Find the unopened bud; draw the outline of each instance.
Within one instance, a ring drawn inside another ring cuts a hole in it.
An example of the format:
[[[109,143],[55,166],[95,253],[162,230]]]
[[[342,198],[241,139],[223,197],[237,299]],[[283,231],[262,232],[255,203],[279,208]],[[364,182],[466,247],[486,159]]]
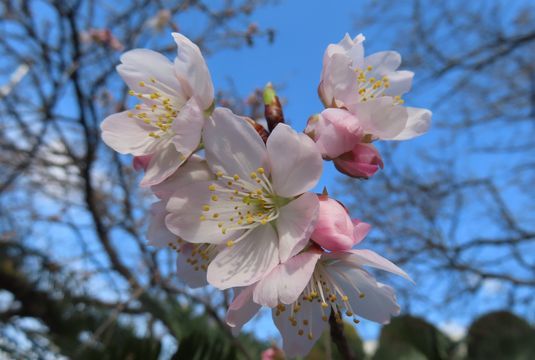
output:
[[[274,129],[276,125],[280,123],[284,123],[284,117],[281,104],[271,83],[268,83],[265,88],[263,96],[265,108],[265,116],[268,126],[270,133]]]

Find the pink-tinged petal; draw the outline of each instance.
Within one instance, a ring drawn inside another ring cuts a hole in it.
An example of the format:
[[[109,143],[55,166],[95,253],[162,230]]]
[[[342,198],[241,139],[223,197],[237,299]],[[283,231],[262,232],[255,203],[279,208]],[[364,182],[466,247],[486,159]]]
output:
[[[386,140],[393,139],[401,133],[406,126],[408,118],[407,108],[394,104],[393,98],[384,96],[379,98],[356,104],[351,106],[350,111],[356,115],[360,122],[364,132],[371,134],[381,139]]]
[[[218,221],[213,220],[208,217],[201,221],[201,216],[203,216],[203,206],[210,203],[211,192],[208,187],[214,183],[210,181],[205,182],[203,181],[185,185],[175,191],[167,203],[167,210],[169,213],[166,218],[166,224],[169,230],[186,241],[194,243],[209,243],[218,244],[225,243],[231,237],[236,237],[244,231],[229,231],[223,236],[221,229],[218,225]]]
[[[151,125],[145,123],[141,120],[136,118],[131,118],[128,116],[129,110],[124,112],[113,114],[107,117],[101,124],[102,138],[107,145],[116,151],[122,154],[131,154],[135,156],[148,155],[152,153],[157,142],[154,138],[148,136],[155,128]]]
[[[322,171],[322,158],[313,140],[303,133],[299,134],[287,125],[283,124],[279,124],[272,132],[266,144],[272,168],[271,173],[272,183],[276,194],[283,197],[292,197],[303,193],[314,187],[320,178]]]
[[[136,156],[133,158],[133,162],[132,165],[135,171],[146,170],[149,164],[152,157],[152,153],[151,155],[146,155]]]
[[[370,250],[365,250],[350,250],[345,252],[345,254],[337,254],[338,258],[344,261],[353,263],[356,266],[368,266],[393,273],[402,277],[412,282],[413,281],[406,272],[385,258]]]
[[[280,214],[276,221],[276,226],[279,237],[279,251],[280,261],[284,262],[301,251],[305,247],[309,240],[310,236],[314,229],[319,211],[319,201],[316,194],[307,192],[280,209]]]
[[[177,190],[187,185],[195,182],[212,180],[213,175],[204,159],[197,155],[193,155],[169,177],[161,183],[152,187],[151,189],[156,196],[161,199],[167,199]]]
[[[178,47],[178,54],[174,64],[176,73],[184,89],[189,96],[195,98],[203,110],[208,109],[212,104],[214,100],[214,90],[211,77],[205,61],[199,48],[184,35],[177,33],[172,33],[173,37]]]
[[[165,224],[165,217],[167,214],[165,201],[159,201],[152,204],[150,210],[150,221],[147,234],[148,244],[157,247],[165,247],[172,243],[174,244],[176,242],[177,236],[168,230]]]
[[[361,242],[367,235],[371,229],[371,225],[367,223],[363,222],[362,222],[358,219],[353,219],[352,222],[354,226],[353,232],[354,234],[355,242],[356,240],[355,245]]]
[[[277,306],[279,303],[288,304],[295,302],[299,298],[312,276],[317,262],[321,256],[321,252],[317,251],[307,251],[293,257],[286,262],[279,265],[266,276],[258,282],[254,291],[253,298],[254,302],[264,306],[273,307]]]
[[[146,49],[135,49],[124,53],[121,57],[121,64],[117,66],[117,70],[130,89],[145,94],[155,93],[155,89],[176,101],[180,104],[184,103],[186,99],[180,83],[175,75],[173,63],[163,55],[157,52]]]
[[[272,310],[273,318],[274,322],[280,333],[283,340],[283,349],[286,354],[287,358],[292,358],[298,356],[304,356],[309,353],[311,349],[327,327],[328,323],[322,320],[322,314],[317,303],[306,301],[302,301],[300,312],[294,313],[291,312],[291,307],[287,305],[285,311],[278,312],[277,308]],[[295,317],[297,326],[293,326],[291,321],[288,320],[289,317]],[[309,325],[303,325],[305,319]]]
[[[334,104],[340,105],[353,103],[358,101],[358,85],[355,73],[353,69],[352,61],[346,54],[333,54],[329,61],[324,66],[320,84],[320,88],[319,92],[323,102],[326,106],[330,106]]]
[[[408,116],[408,120],[405,127],[401,133],[391,139],[394,140],[405,140],[413,138],[421,135],[427,132],[429,129],[431,122],[432,113],[429,110],[420,108],[415,108],[407,107]]]
[[[378,170],[384,166],[381,156],[373,144],[363,143],[357,143],[352,150],[339,156],[333,160],[335,167],[341,172],[351,177],[367,179],[374,175]]]
[[[206,278],[206,270],[203,270],[199,265],[203,260],[198,252],[193,255],[194,245],[187,243],[183,243],[179,250],[181,250],[177,258],[177,276],[191,288],[199,288],[208,285]],[[195,259],[193,265],[191,260],[188,262],[188,259]]]
[[[253,302],[253,292],[256,285],[251,285],[240,290],[235,289],[235,292],[240,292],[235,297],[233,301],[230,305],[226,315],[226,323],[233,328],[233,333],[237,333],[243,326],[257,314],[261,307],[261,306]]]
[[[206,159],[215,172],[220,170],[231,176],[237,174],[243,179],[249,179],[251,172],[255,171],[260,167],[264,167],[265,171],[269,174],[269,169],[267,157],[266,147],[262,139],[248,122],[242,118],[234,114],[228,109],[220,108],[216,108],[207,123],[204,130],[203,137],[205,147]]]
[[[149,187],[160,183],[173,174],[186,159],[186,156],[178,152],[173,144],[169,143],[165,146],[161,146],[153,155],[146,170],[145,174],[140,184],[143,187]]]
[[[210,284],[220,289],[225,289],[233,287],[247,286],[256,282],[276,267],[279,262],[278,245],[278,237],[272,226],[268,225],[258,226],[242,239],[231,247],[222,250],[210,264],[208,268],[208,280]]]
[[[325,268],[331,278],[333,278],[344,293],[348,298],[354,313],[369,320],[383,324],[388,323],[391,317],[399,314],[400,310],[394,291],[391,287],[377,282],[372,276],[362,269],[357,267],[353,268],[346,266],[342,263],[338,263]]]
[[[401,95],[408,92],[412,86],[412,82],[414,75],[414,73],[410,71],[397,71],[387,75],[389,82],[389,87],[384,90],[383,94],[389,96],[394,96]]]
[[[372,54],[368,56],[364,59],[364,68],[371,66],[372,68],[370,75],[380,80],[383,76],[386,76],[393,72],[397,70],[401,64],[401,55],[394,51],[383,51]]]
[[[198,105],[194,99],[190,99],[179,112],[171,125],[171,129],[173,132],[172,141],[178,152],[188,157],[196,150],[200,143],[202,130],[205,123],[205,119]]]
[[[313,129],[313,133],[315,142],[323,156],[331,159],[351,150],[362,137],[362,131],[358,119],[352,114],[346,110],[333,108],[328,108],[319,115]]]
[[[346,208],[337,201],[326,196],[320,196],[319,203],[319,215],[313,232],[310,239],[325,249],[332,251],[343,250],[352,248],[360,239],[355,238],[355,226],[352,221]]]

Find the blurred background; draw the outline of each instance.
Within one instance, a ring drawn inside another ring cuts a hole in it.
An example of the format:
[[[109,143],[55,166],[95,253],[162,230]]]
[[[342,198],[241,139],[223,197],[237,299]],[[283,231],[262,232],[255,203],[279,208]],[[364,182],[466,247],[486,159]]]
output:
[[[176,49],[169,33],[179,30],[202,47],[215,83],[219,104],[259,120],[264,114],[259,90],[270,80],[283,100],[286,120],[299,131],[303,129],[309,116],[323,109],[316,93],[325,47],[342,39],[345,33],[366,35],[366,53],[393,49],[403,54],[403,68],[416,72],[413,91],[405,98],[408,105],[432,109],[433,127],[427,135],[409,142],[379,144],[386,168],[368,181],[346,180],[328,163],[320,185],[351,208],[352,215],[372,224],[374,228],[361,247],[377,251],[404,268],[416,282],[416,286],[387,276],[379,279],[396,287],[403,314],[384,327],[364,321],[355,327],[346,324],[346,332],[356,359],[535,359],[535,53],[535,2],[528,0],[433,1],[429,0],[333,0],[329,1],[209,0],[2,0],[0,10],[0,359],[257,359],[266,348],[281,341],[268,313],[259,314],[238,338],[232,336],[222,320],[232,294],[208,288],[192,291],[174,275],[176,256],[171,250],[157,250],[145,244],[150,194],[137,186],[141,175],[132,170],[130,157],[118,155],[100,142],[99,125],[106,116],[129,106],[127,89],[114,70],[123,51],[143,46],[175,57]],[[307,359],[341,359],[326,333]]]

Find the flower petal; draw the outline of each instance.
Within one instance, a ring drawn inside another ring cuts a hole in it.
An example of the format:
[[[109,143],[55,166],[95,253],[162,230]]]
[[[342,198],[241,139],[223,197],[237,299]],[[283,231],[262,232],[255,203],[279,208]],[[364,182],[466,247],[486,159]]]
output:
[[[342,263],[338,263],[325,268],[329,274],[341,288],[344,293],[348,298],[354,313],[369,320],[383,324],[388,323],[391,317],[399,314],[400,308],[397,302],[394,290],[388,286],[377,282],[372,276],[362,269],[357,267],[350,268]]]
[[[256,285],[251,285],[240,290],[235,289],[235,293],[238,292],[228,309],[226,316],[226,323],[233,328],[233,333],[237,332],[260,310],[261,306],[253,302],[253,292]]]
[[[285,311],[279,312],[276,308],[272,310],[273,320],[279,331],[283,340],[283,350],[285,351],[287,358],[293,358],[297,356],[303,356],[308,354],[327,326],[327,322],[322,320],[322,312],[318,310],[318,304],[314,302],[304,301],[303,300],[300,311],[295,314],[291,312],[291,307],[287,305]],[[288,321],[289,317],[295,317],[296,326],[293,326],[291,321]],[[308,325],[303,325],[305,320]]]
[[[212,179],[213,175],[204,159],[197,155],[193,155],[167,179],[161,183],[151,187],[151,189],[156,196],[161,199],[167,199],[177,190],[188,184],[200,181],[208,181]]]
[[[149,155],[154,151],[154,147],[156,142],[154,138],[148,136],[149,132],[154,131],[154,126],[145,123],[141,120],[137,118],[130,118],[128,115],[129,111],[125,111],[119,113],[113,114],[107,117],[101,124],[102,138],[107,145],[116,151],[122,154],[131,154],[135,156]]]
[[[183,93],[181,85],[175,74],[172,62],[163,55],[157,52],[146,49],[135,49],[124,53],[121,57],[121,64],[117,66],[117,70],[130,89],[143,94],[154,93],[154,88],[167,95],[182,105],[186,100],[185,94]],[[144,86],[140,86],[140,82],[145,83]]]
[[[410,71],[397,71],[390,74],[388,74],[389,86],[388,88],[384,90],[383,94],[389,96],[394,96],[401,95],[408,92],[412,86],[412,82],[414,75],[414,73]]]
[[[370,250],[361,249],[359,250],[349,250],[345,252],[345,255],[339,254],[333,256],[336,256],[344,261],[350,262],[358,266],[368,266],[372,267],[393,273],[402,277],[412,282],[413,281],[406,272],[385,258]]]
[[[405,140],[413,138],[421,135],[427,132],[430,126],[432,113],[427,109],[407,107],[408,116],[408,120],[404,129],[399,134],[392,138],[392,140]]]
[[[278,238],[276,232],[269,223],[268,225],[258,226],[236,244],[221,251],[209,265],[207,277],[210,284],[220,289],[225,289],[240,286],[246,286],[255,283],[272,270],[279,263],[278,244]]]
[[[214,183],[210,181],[202,181],[185,185],[177,190],[170,198],[167,204],[167,210],[169,213],[166,218],[166,224],[169,230],[179,236],[186,241],[194,243],[209,243],[218,244],[225,243],[231,237],[236,237],[244,231],[228,231],[223,237],[221,229],[218,226],[218,222],[208,218],[201,222],[202,210],[203,206],[210,203],[211,192],[208,187]]]
[[[173,144],[169,142],[167,145],[160,148],[153,155],[148,165],[140,186],[145,187],[152,186],[160,183],[172,175],[187,158],[185,155],[178,152]]]
[[[165,217],[167,214],[165,201],[159,201],[152,204],[150,210],[150,221],[147,234],[148,244],[157,247],[165,247],[169,245],[169,243],[175,243],[177,236],[168,230],[165,224]]]
[[[406,108],[398,105],[394,105],[393,98],[385,96],[379,98],[356,104],[351,106],[350,111],[354,113],[361,123],[365,133],[369,133],[383,140],[389,140],[394,138],[400,134],[406,126],[408,117]]]
[[[330,57],[329,61],[324,64],[319,91],[320,95],[325,106],[330,107],[333,103],[338,105],[354,103],[354,102],[358,101],[358,84],[355,77],[355,73],[352,67],[352,61],[346,54],[335,53]]]
[[[195,98],[203,110],[208,109],[212,104],[214,100],[214,90],[211,77],[205,61],[199,48],[184,35],[177,33],[172,33],[173,37],[178,47],[178,54],[174,64],[176,74],[179,78],[184,89],[189,96]]]
[[[269,307],[276,307],[279,303],[286,304],[290,304],[296,301],[302,293],[309,281],[314,271],[317,262],[321,256],[321,253],[317,251],[307,251],[293,257],[286,262],[279,265],[259,282],[256,286],[253,297],[254,302]]]
[[[193,255],[194,245],[187,243],[182,243],[177,259],[177,275],[182,280],[191,288],[199,288],[208,285],[206,278],[206,271],[199,267],[203,260],[198,252]],[[192,263],[191,259],[197,260],[196,262]]]
[[[276,226],[279,237],[279,251],[280,261],[284,262],[301,251],[307,244],[312,233],[319,214],[319,201],[316,194],[307,192],[280,209],[280,214],[276,221]]]
[[[171,129],[173,132],[172,141],[178,151],[188,157],[196,150],[200,142],[202,129],[205,123],[205,119],[198,105],[194,99],[190,99],[179,112],[171,125]]]
[[[209,119],[204,129],[203,138],[205,146],[206,158],[214,172],[220,170],[231,176],[236,174],[245,179],[249,179],[250,173],[257,170],[260,167],[264,167],[265,171],[269,173],[266,148],[264,142],[251,125],[247,123],[244,119],[232,113],[229,109],[218,108],[213,111],[211,119]]]
[[[272,183],[276,194],[283,197],[292,197],[303,193],[314,187],[320,178],[322,171],[322,157],[313,140],[303,133],[299,134],[285,124],[279,124],[273,131],[267,141],[267,150],[272,168],[271,173]]]
[[[394,51],[383,51],[372,54],[368,56],[364,60],[364,67],[372,66],[371,75],[372,76],[379,79],[390,74],[398,69],[401,64],[401,55]]]

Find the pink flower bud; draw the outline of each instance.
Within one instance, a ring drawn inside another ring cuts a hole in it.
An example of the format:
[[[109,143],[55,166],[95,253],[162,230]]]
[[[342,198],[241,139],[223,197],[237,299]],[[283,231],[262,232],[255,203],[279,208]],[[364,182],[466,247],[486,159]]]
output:
[[[368,179],[377,172],[379,168],[383,168],[383,162],[380,155],[377,150],[372,144],[362,143],[357,143],[351,151],[343,154],[334,160],[335,167],[341,172],[351,177]]]
[[[361,241],[367,234],[372,226],[368,224],[360,221],[356,219],[352,220],[346,208],[336,200],[332,199],[325,195],[318,196],[320,201],[319,214],[315,229],[310,238],[325,249],[332,251],[345,250],[350,249]]]
[[[285,359],[284,354],[280,349],[274,346],[271,347],[263,351],[261,355],[261,360],[283,360]]]
[[[329,159],[335,158],[344,153],[349,151],[353,148],[354,144],[360,142],[363,135],[357,118],[349,112],[342,109],[328,108],[320,114],[310,118],[305,131],[316,143],[323,157]]]
[[[135,171],[139,171],[142,170],[146,171],[152,157],[152,155],[142,155],[140,156],[135,156],[133,159],[133,164],[132,164]]]

